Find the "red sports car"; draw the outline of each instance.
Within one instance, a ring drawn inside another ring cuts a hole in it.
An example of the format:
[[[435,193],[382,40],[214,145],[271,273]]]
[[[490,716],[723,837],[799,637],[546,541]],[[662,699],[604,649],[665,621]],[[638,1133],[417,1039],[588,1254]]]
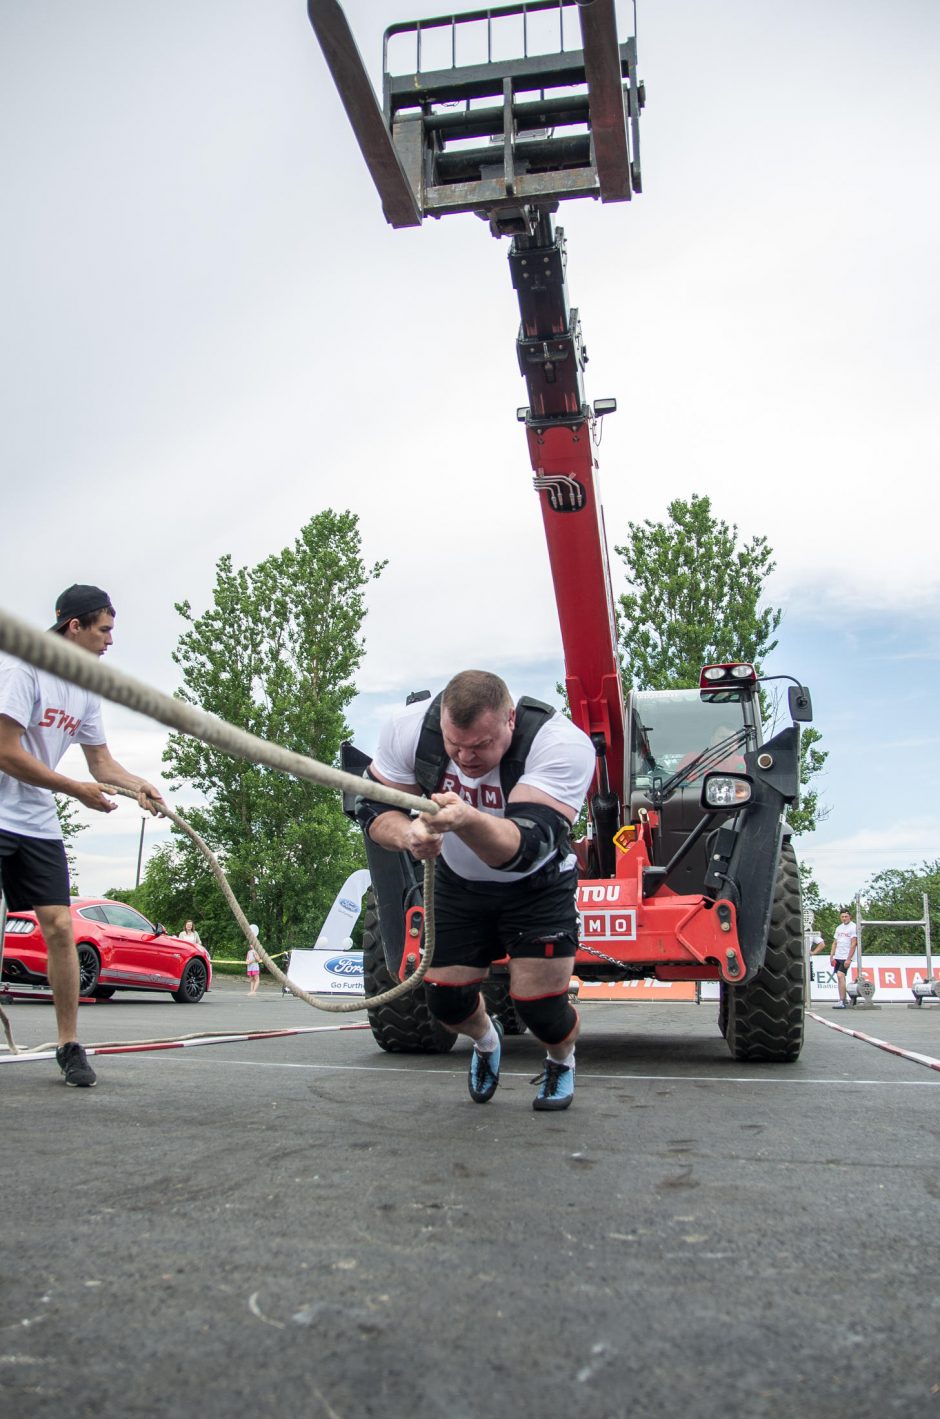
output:
[[[131,906],[107,899],[75,898],[70,906],[79,959],[81,996],[108,999],[118,990],[168,991],[178,1003],[198,1003],[211,985],[211,963],[205,948],[169,935],[160,923],[155,926]],[[47,947],[35,915],[31,912],[10,912],[7,918],[2,961],[2,982],[7,985],[47,986]]]

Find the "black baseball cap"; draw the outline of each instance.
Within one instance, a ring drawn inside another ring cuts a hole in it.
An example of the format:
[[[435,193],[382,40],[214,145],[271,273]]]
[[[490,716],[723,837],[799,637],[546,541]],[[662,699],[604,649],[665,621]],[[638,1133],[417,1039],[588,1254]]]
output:
[[[57,619],[54,625],[48,629],[53,632],[59,631],[72,620],[98,611],[111,610],[110,596],[100,588],[92,585],[74,584],[60,594],[57,599],[55,611]]]

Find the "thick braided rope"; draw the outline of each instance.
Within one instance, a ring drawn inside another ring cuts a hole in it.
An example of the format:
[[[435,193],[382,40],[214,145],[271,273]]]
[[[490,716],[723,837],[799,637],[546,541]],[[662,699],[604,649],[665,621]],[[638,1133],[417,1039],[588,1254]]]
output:
[[[299,778],[350,793],[361,793],[362,778],[266,741],[110,667],[57,635],[39,631],[0,608],[0,650],[210,745],[230,755],[266,765]],[[426,861],[424,873],[425,942],[418,966],[405,982],[366,1000],[320,1001],[289,980],[256,939],[212,850],[188,823],[164,802],[152,805],[191,838],[203,853],[244,935],[276,980],[313,1008],[334,1013],[370,1010],[416,988],[431,965],[434,946],[433,919],[433,862]],[[375,782],[370,784],[369,796],[407,812],[437,813],[438,804]],[[106,790],[136,799],[137,792],[102,784]],[[14,1049],[4,1016],[3,1023]]]
[[[39,631],[0,608],[0,649],[28,663],[63,678],[109,700],[125,706],[233,756],[268,766],[304,780],[356,795],[362,791],[362,778],[259,738],[189,704],[165,694],[124,673],[102,664],[98,658],[72,645],[60,635]],[[431,800],[405,793],[374,782],[369,786],[369,797],[408,812],[436,813],[440,809]]]
[[[149,800],[160,813],[167,817],[192,840],[205,857],[218,884],[245,938],[277,981],[294,995],[316,1009],[327,1012],[338,1013],[368,1010],[397,998],[414,989],[424,977],[431,964],[434,950],[433,911],[434,870],[432,861],[425,862],[424,881],[424,904],[426,925],[422,954],[416,969],[406,980],[380,994],[365,999],[328,1001],[318,999],[290,980],[275,963],[257,939],[214,853],[187,821],[167,805]],[[102,783],[103,791],[138,799],[136,791]]]

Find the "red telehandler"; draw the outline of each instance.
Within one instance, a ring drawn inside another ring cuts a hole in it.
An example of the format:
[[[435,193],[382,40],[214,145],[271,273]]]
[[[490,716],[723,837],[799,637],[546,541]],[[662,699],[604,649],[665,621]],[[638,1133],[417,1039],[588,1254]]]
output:
[[[516,347],[530,402],[521,410],[546,537],[562,634],[570,715],[594,743],[598,764],[587,804],[587,836],[579,843],[581,940],[574,969],[581,981],[657,980],[719,982],[719,1026],[735,1059],[789,1063],[798,1057],[803,1039],[804,965],[799,873],[783,815],[799,794],[799,723],[812,720],[809,692],[795,680],[788,691],[789,725],[764,741],[758,678],[752,665],[707,665],[695,690],[623,692],[605,534],[595,474],[594,441],[597,421],[616,407],[613,399],[587,404],[582,379],[586,358],[578,316],[568,301],[564,233],[552,220],[561,200],[588,197],[624,202],[640,191],[639,120],[646,95],[637,74],[635,36],[619,43],[613,0],[523,0],[496,8],[391,25],[383,38],[383,101],[379,104],[337,0],[309,0],[309,15],[391,226],[419,226],[424,218],[468,211],[486,220],[493,236],[510,238],[509,263],[522,317]],[[411,856],[389,852],[365,841],[372,881],[364,934],[366,991],[374,994],[415,969],[422,916],[420,882]],[[369,1015],[376,1040],[386,1050],[445,1052],[455,1041],[430,1016],[422,987]],[[498,966],[485,990],[508,1034],[521,1031]],[[347,743],[342,766],[360,772],[369,759]]]

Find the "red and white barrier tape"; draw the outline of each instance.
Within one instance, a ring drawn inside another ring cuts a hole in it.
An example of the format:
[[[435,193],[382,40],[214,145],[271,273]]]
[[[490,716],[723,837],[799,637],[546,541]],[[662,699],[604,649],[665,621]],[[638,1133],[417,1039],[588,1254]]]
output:
[[[891,1043],[836,1023],[812,1012],[807,1012],[808,1017],[832,1029],[882,1049],[887,1052],[940,1072],[940,1059],[904,1049]]]
[[[89,1056],[145,1052],[211,1045],[237,1043],[314,1033],[370,1029],[369,1022],[362,1023],[311,1027],[298,1027],[252,1032],[183,1037],[159,1040],[112,1044],[85,1045],[85,1053]],[[0,1053],[0,1065],[51,1059],[55,1059],[55,1047],[31,1052],[27,1050],[9,1054]]]

